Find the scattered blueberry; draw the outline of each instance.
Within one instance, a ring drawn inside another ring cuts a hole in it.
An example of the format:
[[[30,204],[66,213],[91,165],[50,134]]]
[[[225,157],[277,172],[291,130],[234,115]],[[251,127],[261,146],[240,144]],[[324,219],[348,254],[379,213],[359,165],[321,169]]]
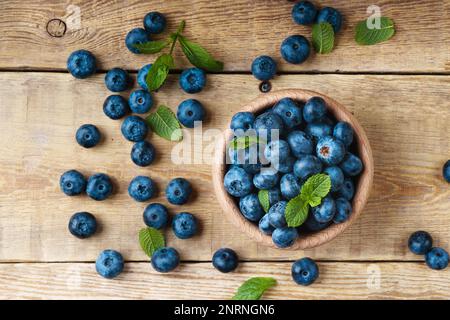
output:
[[[186,179],[182,178],[176,178],[171,180],[167,186],[165,191],[167,200],[172,204],[181,205],[187,203],[192,192],[192,188],[190,183]]]
[[[59,184],[60,184],[61,191],[65,194],[69,196],[73,196],[78,195],[82,193],[86,190],[86,186],[87,182],[84,176],[79,172],[75,170],[70,170],[65,172],[65,173],[61,175]]]
[[[272,235],[272,239],[275,245],[280,248],[284,248],[292,246],[298,237],[298,233],[296,228],[288,227],[284,227],[282,228],[277,228],[273,231]]]
[[[97,226],[97,222],[94,216],[87,212],[78,212],[73,215],[70,219],[68,227],[71,234],[78,238],[82,239],[87,238],[91,236],[96,232]]]
[[[444,164],[443,169],[443,176],[446,181],[450,183],[450,160],[449,160]]]
[[[311,155],[305,155],[305,156],[301,158],[295,162],[293,171],[296,176],[303,181],[304,180],[315,174],[321,173],[322,169],[322,164],[320,160],[315,156]]]
[[[313,97],[308,100],[304,106],[303,111],[303,117],[305,121],[309,123],[322,121],[325,117],[326,113],[326,104],[323,98],[319,97]]]
[[[314,142],[312,138],[303,131],[296,130],[289,133],[288,138],[287,136],[287,141],[290,147],[292,153],[295,157],[300,158],[304,156],[304,155],[308,155],[313,154],[314,150]]]
[[[361,173],[362,169],[363,169],[363,165],[359,157],[356,156],[349,152],[347,152],[347,153],[342,161],[339,165],[345,175],[350,176],[355,176]]]
[[[205,72],[201,69],[197,68],[191,68],[183,71],[180,76],[179,80],[179,84],[184,92],[192,94],[200,92],[205,87],[206,83],[206,76]]]
[[[188,128],[193,128],[197,125],[196,122],[199,121],[203,121],[205,117],[205,110],[202,104],[197,100],[193,99],[189,99],[183,101],[178,107],[177,113],[177,117],[181,124]]]
[[[96,126],[91,124],[84,124],[77,130],[76,135],[76,140],[79,145],[85,148],[91,148],[95,146],[100,142],[101,136],[100,132]]]
[[[134,164],[138,166],[145,167],[150,165],[154,160],[156,156],[155,153],[156,152],[154,147],[150,142],[146,141],[139,141],[141,142],[136,142],[133,146],[131,150],[131,158]]]
[[[238,112],[233,116],[231,121],[230,128],[233,130],[243,130],[244,132],[248,130],[248,129],[252,129],[254,126],[255,117],[254,117],[253,113],[249,112]]]
[[[124,137],[129,141],[136,142],[143,141],[147,135],[149,130],[147,124],[144,119],[143,119],[138,116],[133,115],[126,117],[121,126],[121,131]]]
[[[256,222],[260,220],[264,214],[264,211],[261,205],[258,197],[257,194],[250,194],[246,196],[241,198],[239,203],[240,211],[245,218],[251,221],[252,221]]]
[[[275,75],[277,70],[277,66],[276,63],[271,57],[267,56],[260,56],[255,59],[254,59],[252,63],[251,70],[252,73],[255,78],[262,81],[266,81],[272,79]]]
[[[198,225],[197,219],[190,213],[184,212],[176,214],[173,218],[172,223],[172,228],[177,238],[183,239],[187,239],[193,237],[197,233]]]
[[[292,277],[295,282],[300,285],[307,286],[311,284],[318,278],[319,274],[319,270],[317,265],[312,259],[308,258],[302,258],[302,259],[295,261],[292,266],[291,271]]]
[[[300,1],[293,6],[292,11],[292,17],[295,23],[296,23],[300,25],[309,25],[313,23],[316,17],[317,11],[315,7],[311,2],[307,1]]]
[[[282,42],[280,50],[283,59],[290,63],[295,64],[299,64],[304,62],[308,57],[310,53],[310,45],[308,41],[304,36],[298,35],[294,35],[287,38]]]
[[[108,89],[113,92],[119,92],[124,91],[128,89],[131,83],[131,80],[129,76],[128,72],[120,68],[113,68],[106,73],[105,78],[105,84]]]
[[[136,90],[131,93],[128,103],[130,108],[134,113],[141,114],[147,113],[151,108],[153,105],[153,99],[150,93],[151,92],[145,91],[147,90],[139,89],[141,90]]]
[[[449,256],[447,252],[443,249],[438,247],[434,247],[425,254],[425,260],[427,265],[432,269],[436,270],[440,270],[444,269],[448,266],[449,260]]]
[[[408,242],[408,246],[411,252],[418,255],[423,255],[425,254],[432,248],[433,240],[431,236],[428,232],[424,231],[417,231],[410,235]]]
[[[129,108],[128,103],[126,99],[119,95],[110,95],[105,101],[103,105],[103,112],[104,112],[106,116],[113,120],[117,120],[123,117],[129,112]]]
[[[133,53],[138,54],[140,53],[139,49],[135,48],[134,45],[138,44],[142,44],[151,41],[151,40],[147,31],[142,28],[135,28],[130,31],[127,35],[125,39],[125,44],[129,51]]]
[[[78,50],[71,53],[67,61],[67,69],[75,78],[82,79],[86,78],[91,75],[95,73],[96,69],[96,60],[93,54],[86,50]]]
[[[346,151],[344,144],[340,140],[335,138],[331,136],[327,136],[320,138],[317,144],[316,149],[317,156],[326,164],[332,166],[339,164],[343,159],[345,155]]]
[[[151,258],[151,264],[153,268],[157,271],[162,273],[166,273],[174,270],[178,266],[180,262],[180,258],[178,253],[175,248],[169,247],[165,247],[159,249],[154,252]]]
[[[144,16],[144,27],[147,32],[151,34],[158,34],[163,32],[166,26],[166,19],[164,15],[158,12],[150,12]]]
[[[212,259],[212,263],[214,267],[218,270],[223,273],[227,273],[232,271],[236,269],[238,265],[238,257],[235,251],[229,248],[221,248],[215,252]]]
[[[168,222],[168,213],[167,208],[163,205],[159,203],[153,203],[149,205],[148,205],[144,211],[143,216],[144,222],[148,227],[152,227],[158,229],[160,229],[165,228]]]
[[[148,177],[144,176],[137,176],[132,179],[128,187],[128,192],[131,197],[135,200],[139,202],[143,202],[148,200],[154,196],[156,187],[152,179]]]
[[[99,201],[105,200],[107,198],[111,195],[113,189],[113,185],[111,180],[108,175],[102,173],[98,173],[93,175],[89,177],[87,184],[86,191],[87,195],[93,199]]]
[[[324,8],[320,10],[317,16],[316,22],[319,23],[323,22],[327,22],[331,24],[333,28],[335,33],[337,33],[340,31],[342,24],[342,17],[341,13],[337,10],[333,8],[329,7],[324,7]]]
[[[144,66],[138,71],[137,78],[138,85],[142,87],[141,88],[148,91],[149,90],[148,87],[146,80],[148,73],[150,70],[152,66],[152,64],[148,64]]]
[[[114,250],[105,250],[101,252],[96,261],[96,270],[98,274],[105,278],[110,279],[117,277],[123,270],[124,266],[124,260],[121,254]]]
[[[287,205],[287,201],[280,201],[276,203],[269,209],[268,214],[269,221],[272,226],[276,228],[282,228],[287,226],[286,220],[285,217],[285,210]]]
[[[233,166],[227,172],[224,178],[224,186],[229,194],[235,197],[242,197],[247,195],[251,192],[253,188],[252,175],[248,174],[245,170],[239,167]]]
[[[346,122],[338,122],[335,126],[333,132],[333,136],[343,142],[346,147],[349,147],[353,141],[353,130],[351,126]]]
[[[282,196],[286,199],[289,200],[295,197],[300,194],[301,188],[301,184],[297,177],[293,174],[292,173],[288,173],[284,175],[283,175],[280,182],[280,187]]]
[[[334,217],[333,218],[333,222],[336,223],[341,223],[347,221],[352,211],[352,207],[350,203],[347,199],[343,198],[337,198],[335,201],[336,208],[336,212]]]
[[[332,220],[334,217],[336,213],[336,207],[335,200],[330,196],[328,196],[323,199],[322,200],[321,204],[317,206],[312,208],[311,213],[318,222],[322,223],[326,223]]]
[[[265,214],[260,220],[258,224],[259,228],[259,229],[263,234],[267,235],[271,235],[275,229],[270,223],[268,214]]]

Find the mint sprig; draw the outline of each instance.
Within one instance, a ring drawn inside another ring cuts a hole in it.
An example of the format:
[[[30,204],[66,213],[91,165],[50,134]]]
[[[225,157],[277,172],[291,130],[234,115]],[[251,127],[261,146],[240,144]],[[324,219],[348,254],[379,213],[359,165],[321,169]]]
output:
[[[156,250],[165,246],[165,242],[164,237],[161,231],[154,228],[148,227],[149,228],[144,228],[140,230],[139,235],[139,242],[144,252],[150,257],[151,257]]]
[[[140,53],[147,54],[153,54],[158,53],[168,46],[171,42],[168,39],[164,40],[152,41],[140,44],[135,44],[134,47],[138,49]]]
[[[190,41],[183,36],[179,35],[178,39],[182,47],[182,51],[183,51],[185,55],[192,64],[197,67],[211,72],[218,72],[223,71],[224,65],[223,63],[214,59],[210,53],[209,53],[202,47],[200,45]]]
[[[269,277],[253,277],[244,282],[238,289],[236,295],[231,299],[236,300],[259,300],[262,296],[266,290],[276,285],[276,279]]]
[[[389,18],[385,17],[380,17],[380,28],[369,28],[367,24],[368,20],[364,20],[359,22],[356,27],[355,32],[355,40],[358,44],[363,45],[372,45],[389,40],[395,33],[395,29],[393,20]]]
[[[289,201],[285,210],[285,217],[289,227],[297,227],[301,225],[306,221],[310,207],[315,207],[321,204],[322,199],[326,197],[330,191],[331,187],[331,180],[329,176],[325,174],[317,174],[310,177],[302,186],[300,194]]]
[[[321,54],[325,54],[329,53],[333,50],[334,46],[334,30],[331,24],[327,22],[323,22],[318,24],[314,24],[312,28],[312,43],[314,48],[317,53]]]

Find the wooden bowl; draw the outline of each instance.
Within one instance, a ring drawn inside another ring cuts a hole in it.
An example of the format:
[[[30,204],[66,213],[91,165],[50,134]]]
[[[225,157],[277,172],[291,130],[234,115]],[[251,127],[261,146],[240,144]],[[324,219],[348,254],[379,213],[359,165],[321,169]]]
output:
[[[364,168],[355,187],[355,194],[352,203],[353,210],[351,216],[346,222],[338,224],[333,224],[325,229],[318,232],[305,234],[300,234],[294,245],[285,249],[292,250],[312,248],[321,245],[330,241],[341,233],[359,217],[368,199],[373,180],[374,168],[372,153],[368,139],[362,127],[349,111],[339,103],[332,99],[316,92],[298,89],[289,89],[268,93],[260,96],[241,109],[259,115],[262,111],[271,107],[277,102],[283,98],[287,97],[304,102],[314,96],[320,96],[327,102],[328,110],[337,120],[349,122],[354,130],[358,153],[363,163]],[[259,243],[272,247],[277,248],[273,243],[271,237],[260,232],[258,225],[247,220],[241,213],[235,199],[227,193],[224,187],[223,181],[226,170],[226,147],[233,137],[232,131],[227,129],[225,136],[216,150],[215,160],[212,167],[213,184],[217,198],[227,217],[241,230]]]

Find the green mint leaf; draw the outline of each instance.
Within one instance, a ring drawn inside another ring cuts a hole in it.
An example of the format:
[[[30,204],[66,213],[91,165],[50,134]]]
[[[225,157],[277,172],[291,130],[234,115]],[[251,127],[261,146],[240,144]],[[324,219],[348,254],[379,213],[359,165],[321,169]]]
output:
[[[140,230],[139,235],[139,242],[144,252],[150,257],[151,257],[156,250],[165,246],[165,241],[162,232],[154,228],[148,227],[149,228],[144,228]]]
[[[147,117],[146,120],[150,127],[153,132],[157,134],[157,135],[170,141],[182,141],[183,136],[180,124],[175,115],[168,107],[162,105],[158,107],[158,109]]]
[[[147,75],[146,80],[147,85],[150,91],[153,91],[159,89],[165,81],[169,73],[170,69],[174,67],[174,60],[172,56],[168,54],[163,54],[157,58],[150,69]]]
[[[329,192],[331,188],[331,180],[329,176],[325,174],[316,174],[307,179],[307,180],[303,185],[301,191],[301,196],[302,200],[306,202],[310,205],[314,207],[320,204],[322,198],[326,197]],[[320,197],[320,200],[316,199]]]
[[[258,198],[260,203],[262,207],[266,213],[268,212],[270,208],[269,195],[269,191],[267,190],[260,190],[258,193]]]
[[[314,48],[317,53],[324,54],[330,53],[333,49],[334,45],[334,32],[333,28],[331,24],[327,22],[323,22],[318,24],[314,24],[312,28],[312,43]]]
[[[253,136],[249,135],[251,136],[244,136],[236,137],[230,142],[229,147],[235,150],[239,150],[246,149],[255,144],[264,143],[265,143],[264,139],[261,139],[257,136]]]
[[[355,39],[356,42],[361,45],[372,45],[389,40],[395,33],[395,29],[393,20],[389,18],[385,17],[380,17],[380,29],[375,28],[371,29],[367,26],[367,20],[360,21],[356,26]]]
[[[306,220],[308,216],[309,206],[308,202],[305,202],[300,195],[299,195],[289,201],[286,207],[285,211],[285,215],[286,221],[289,227],[297,227],[303,224]]]
[[[182,35],[178,35],[178,39],[182,47],[184,53],[190,62],[195,66],[204,70],[212,72],[218,72],[223,71],[224,66],[222,62],[215,60],[204,48],[197,44],[188,40]]]
[[[244,282],[238,289],[236,295],[231,299],[236,300],[259,300],[266,290],[276,285],[276,279],[269,277],[253,277]]]
[[[138,49],[140,53],[147,54],[154,54],[159,52],[165,48],[170,44],[170,40],[160,40],[156,41],[150,41],[145,43],[139,44],[135,44],[134,47]]]

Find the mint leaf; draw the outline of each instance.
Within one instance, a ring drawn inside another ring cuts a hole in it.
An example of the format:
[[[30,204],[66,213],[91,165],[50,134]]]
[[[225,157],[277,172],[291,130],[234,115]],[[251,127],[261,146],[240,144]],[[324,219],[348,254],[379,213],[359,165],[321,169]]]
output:
[[[168,107],[161,105],[156,111],[148,116],[146,120],[150,127],[152,131],[156,133],[157,135],[170,141],[178,141],[182,140],[183,136],[180,124],[175,115]]]
[[[255,144],[257,144],[264,141],[257,136],[242,136],[238,137],[235,137],[230,143],[229,147],[230,147],[235,150],[239,150],[246,149]]]
[[[259,300],[266,290],[276,285],[276,279],[269,277],[253,277],[244,282],[238,289],[236,295],[231,299],[236,300]]]
[[[260,203],[262,207],[266,213],[269,211],[270,207],[269,195],[269,191],[267,190],[260,190],[258,193],[258,198]]]
[[[302,200],[314,207],[320,204],[322,198],[324,198],[329,192],[331,188],[331,180],[329,176],[325,174],[316,174],[307,179],[307,180],[303,185],[301,191],[301,196]]]
[[[331,24],[327,22],[323,22],[318,24],[314,24],[312,28],[312,43],[314,48],[317,53],[324,54],[330,53],[333,49],[334,45],[334,32],[333,28]]]
[[[204,48],[197,44],[188,40],[182,35],[178,35],[178,40],[182,47],[183,52],[191,63],[195,66],[202,69],[212,72],[218,72],[223,71],[224,66],[222,62],[215,60]]]
[[[139,44],[135,44],[134,47],[138,49],[140,53],[147,54],[154,54],[159,52],[165,48],[170,44],[170,41],[166,40],[159,40],[157,41],[150,41],[145,43]]]
[[[169,73],[170,69],[174,67],[174,61],[172,56],[168,54],[163,54],[159,56],[153,64],[148,73],[146,78],[146,82],[150,92],[159,89],[165,81]]]
[[[149,228],[144,228],[140,230],[139,235],[139,242],[144,252],[150,257],[151,257],[156,250],[165,246],[165,241],[162,232],[154,228],[148,227]]]
[[[374,25],[372,29],[368,27],[368,20],[364,20],[359,22],[356,27],[355,31],[355,40],[358,44],[363,45],[372,45],[389,40],[395,33],[395,29],[393,20],[389,18],[385,17],[380,18],[380,27],[378,30]]]
[[[306,220],[308,216],[309,206],[308,202],[305,202],[300,195],[299,195],[294,198],[290,200],[287,204],[285,211],[285,215],[286,221],[289,227],[297,227],[303,224]]]

